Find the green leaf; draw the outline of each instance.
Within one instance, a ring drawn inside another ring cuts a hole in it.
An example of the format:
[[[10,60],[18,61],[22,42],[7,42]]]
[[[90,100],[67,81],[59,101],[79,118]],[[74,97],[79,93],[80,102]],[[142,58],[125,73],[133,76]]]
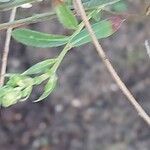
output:
[[[127,3],[126,5],[125,1],[121,1],[111,6],[111,9],[116,11],[119,12],[127,11]]]
[[[102,11],[98,12],[94,12],[92,15],[92,17],[91,20],[92,18],[95,22],[99,22],[101,19],[101,14],[102,16],[101,12]]]
[[[34,31],[27,29],[17,29],[12,32],[12,34],[13,38],[17,40],[17,41],[29,46],[38,47],[46,48],[49,47],[55,47],[63,45],[67,43],[68,39],[68,37],[66,36],[58,35],[48,34],[40,32]]]
[[[22,96],[20,100],[18,101],[24,101],[28,99],[32,91],[33,86],[32,88],[32,86],[29,86],[27,87],[21,91],[21,95],[22,93],[21,97]]]
[[[72,12],[65,3],[61,2],[60,0],[56,0],[55,9],[57,15],[59,20],[63,25],[65,27],[69,29],[77,29],[78,25],[77,19],[76,18]]]
[[[57,59],[48,59],[46,60],[45,60],[34,65],[24,72],[23,75],[30,75],[34,74],[45,73],[45,71],[50,70],[51,67],[56,63]]]
[[[110,36],[118,30],[121,25],[121,24],[124,20],[118,17],[114,17],[110,18],[106,20],[101,21],[92,25],[92,27],[94,31],[97,38],[98,39],[106,38]],[[89,42],[91,42],[91,38],[87,30],[88,29],[84,29],[72,39],[72,42],[71,42],[74,47],[76,47],[80,46]]]
[[[49,72],[44,74],[43,74],[39,76],[34,77],[34,85],[38,85],[42,83],[44,81],[50,77],[50,73]]]
[[[50,78],[46,85],[44,89],[44,93],[39,97],[40,98],[34,101],[34,102],[38,102],[44,99],[53,91],[56,86],[57,82],[57,78],[56,74],[53,74]]]

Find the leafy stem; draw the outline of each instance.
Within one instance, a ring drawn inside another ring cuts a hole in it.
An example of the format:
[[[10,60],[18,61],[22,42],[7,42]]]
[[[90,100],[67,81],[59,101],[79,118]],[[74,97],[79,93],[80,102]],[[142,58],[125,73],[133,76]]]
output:
[[[72,43],[72,39],[78,34],[79,34],[82,29],[83,29],[84,25],[83,21],[78,25],[78,29],[72,34],[63,50],[62,51],[57,58],[57,60],[53,67],[51,69],[52,72],[56,72],[62,61],[65,56],[69,50],[73,47]],[[101,7],[97,8],[97,9],[92,11],[88,16],[88,19],[90,19],[95,12],[97,13],[101,11]]]

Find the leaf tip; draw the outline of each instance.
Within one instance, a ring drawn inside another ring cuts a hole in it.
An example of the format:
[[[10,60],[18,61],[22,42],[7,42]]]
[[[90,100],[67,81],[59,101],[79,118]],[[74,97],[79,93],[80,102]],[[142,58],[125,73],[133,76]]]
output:
[[[121,25],[126,19],[123,18],[119,16],[114,16],[116,17],[111,17],[110,20],[111,21],[113,30],[115,31],[119,29]]]

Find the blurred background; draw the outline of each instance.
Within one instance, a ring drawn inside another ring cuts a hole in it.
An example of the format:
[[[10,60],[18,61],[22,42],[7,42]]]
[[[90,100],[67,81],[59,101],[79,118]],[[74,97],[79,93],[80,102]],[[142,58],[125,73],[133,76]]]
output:
[[[150,150],[150,131],[145,122],[141,119],[114,82],[99,58],[92,44],[88,44],[78,48],[73,48],[65,58],[58,71],[59,83],[57,87],[51,95],[45,100],[39,103],[32,103],[32,101],[38,97],[42,88],[35,89],[28,101],[14,105],[14,106],[6,109],[2,108],[0,118],[0,150]],[[150,59],[147,54],[144,44],[145,40],[150,40],[150,21],[149,17],[140,17],[131,17],[125,21],[119,31],[109,38],[101,41],[103,47],[106,51],[114,66],[125,83],[134,94],[138,101],[150,116]],[[59,54],[63,47],[44,49],[27,47],[18,43],[12,39],[8,64],[8,72],[21,72],[28,68],[32,65],[47,58],[51,58]],[[35,24],[26,27],[32,29],[49,33],[68,34],[69,32],[60,25],[56,19],[53,20]],[[31,9],[18,9],[17,15],[17,19],[26,17],[36,13],[45,12],[51,9],[50,1],[34,5]],[[127,0],[127,13],[141,14],[145,11],[146,1],[140,0]],[[0,23],[7,22],[10,14],[6,12],[0,12]],[[1,56],[5,37],[5,31],[0,31],[0,54]]]

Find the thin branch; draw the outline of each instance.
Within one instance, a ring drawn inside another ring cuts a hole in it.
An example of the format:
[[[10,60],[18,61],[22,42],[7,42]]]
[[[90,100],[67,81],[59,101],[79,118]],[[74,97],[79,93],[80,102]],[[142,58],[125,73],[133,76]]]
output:
[[[49,12],[44,13],[33,15],[33,16],[22,19],[16,20],[12,22],[8,22],[0,24],[0,30],[5,30],[9,28],[14,28],[22,26],[31,24],[45,21],[50,20],[56,17],[56,16],[55,12],[51,11]],[[121,16],[129,20],[130,18],[133,22],[133,17],[134,19],[135,20],[140,19],[140,20],[148,17],[144,14],[145,15],[141,14],[137,14],[125,13],[119,13],[108,10],[104,8],[101,9],[107,13],[114,15]],[[86,12],[88,12],[92,10],[93,9],[86,9]]]
[[[0,30],[5,30],[9,28],[14,28],[22,26],[31,24],[45,21],[50,20],[56,17],[56,13],[52,11],[44,13],[33,15],[33,16],[22,19],[16,20],[12,22],[1,23],[0,26]],[[110,14],[124,17],[129,20],[130,19],[132,19],[132,22],[134,17],[134,20],[139,19],[147,18],[148,17],[144,14],[138,14],[124,13],[120,13],[111,11],[104,8],[102,8],[103,12],[104,10],[105,12]],[[86,12],[88,12],[92,10],[93,9],[86,9]],[[77,15],[76,13],[75,15]]]
[[[73,0],[75,1],[78,8],[78,11],[80,14],[91,37],[94,45],[99,55],[99,57],[100,57],[107,68],[114,80],[124,94],[127,98],[128,100],[134,107],[137,111],[140,116],[144,119],[146,123],[150,126],[150,117],[148,115],[143,109],[125,85],[122,81],[119,76],[116,72],[111,63],[107,57],[102,47],[99,43],[91,26],[87,17],[83,6],[81,0]]]
[[[48,13],[37,14],[27,18],[14,21],[6,23],[0,24],[0,30],[2,30],[10,28],[14,28],[19,27],[24,25],[28,25],[33,23],[42,22],[46,20],[47,20],[51,19],[55,17],[55,13],[53,12],[46,12]]]
[[[7,62],[9,51],[9,49],[11,37],[12,28],[8,28],[6,35],[6,38],[3,52],[2,61],[1,69],[0,78],[0,86],[3,86],[4,83],[6,70],[7,66]],[[17,8],[13,8],[11,12],[10,18],[9,21],[10,22],[14,21],[16,13]]]

